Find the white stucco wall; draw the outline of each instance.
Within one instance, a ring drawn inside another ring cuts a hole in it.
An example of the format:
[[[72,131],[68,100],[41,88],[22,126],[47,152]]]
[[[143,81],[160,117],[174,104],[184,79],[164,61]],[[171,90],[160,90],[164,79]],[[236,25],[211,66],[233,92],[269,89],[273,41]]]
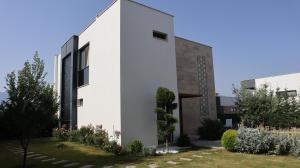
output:
[[[79,49],[86,44],[89,43],[89,85],[78,88],[78,99],[83,99],[83,106],[78,108],[78,127],[85,126],[89,124],[96,125],[103,125],[104,129],[106,129],[111,136],[113,136],[114,131],[121,131],[120,106],[120,40],[120,1],[117,1],[110,7],[91,24],[83,33],[79,35]]]
[[[156,105],[155,100],[156,89],[161,86],[166,87],[175,92],[176,96],[178,95],[177,90],[176,60],[175,53],[175,42],[173,26],[173,17],[169,15],[136,3],[131,1],[123,0],[121,9],[121,114],[122,144],[126,144],[133,139],[141,139],[146,146],[157,145],[157,136],[156,113],[153,111]],[[168,40],[164,41],[159,39],[153,38],[153,29],[168,34]],[[179,134],[179,126],[177,123],[177,129],[175,135],[176,138]],[[179,119],[178,109],[173,114]]]
[[[62,61],[60,53],[59,55],[55,55],[54,60],[54,89],[56,92],[59,100],[60,102],[61,92],[61,75]],[[60,116],[60,108],[58,112],[58,119]]]
[[[293,73],[291,74],[281,75],[268,77],[255,79],[255,87],[258,88],[265,84],[269,85],[272,90],[276,91],[277,88],[280,88],[281,91],[284,91],[285,89],[290,90],[297,90],[298,95],[299,95],[300,87],[300,73]]]
[[[108,132],[111,137],[115,131],[121,131],[121,137],[118,141],[123,145],[127,145],[131,140],[138,139],[143,141],[144,145],[148,146],[157,145],[157,136],[156,113],[153,111],[156,105],[155,96],[158,86],[166,87],[175,92],[178,97],[177,84],[175,46],[175,41],[173,25],[173,16],[164,13],[129,0],[118,0],[113,3],[113,5],[108,8],[85,30],[79,36],[79,49],[89,42],[89,84],[85,86],[78,88],[78,99],[83,99],[83,106],[77,108],[78,127],[84,126],[91,124],[95,126],[101,124]],[[152,37],[153,30],[159,31],[168,34],[168,40],[164,41]],[[179,123],[176,126],[175,138],[179,136]],[[175,117],[179,118],[179,114],[178,109],[174,111]],[[56,75],[61,77],[61,73]],[[175,101],[178,102],[177,96]]]

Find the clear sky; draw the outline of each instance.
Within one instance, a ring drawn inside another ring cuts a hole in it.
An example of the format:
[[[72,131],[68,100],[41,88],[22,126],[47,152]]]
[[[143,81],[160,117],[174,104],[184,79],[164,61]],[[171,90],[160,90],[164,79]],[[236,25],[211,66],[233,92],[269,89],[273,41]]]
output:
[[[294,0],[176,0],[139,0],[137,1],[150,6],[167,12],[175,16],[175,31],[176,35],[213,46],[216,89],[216,91],[224,95],[231,95],[232,91],[232,84],[238,84],[241,80],[272,75],[296,72],[300,72],[300,0]],[[13,70],[21,68],[25,60],[31,59],[35,51],[39,51],[40,55],[46,62],[46,68],[49,82],[53,81],[53,56],[60,52],[60,47],[71,35],[80,33],[95,17],[97,14],[112,2],[112,0],[50,0],[46,1],[36,0],[1,0],[0,5],[0,91],[2,91],[5,84],[5,75]]]

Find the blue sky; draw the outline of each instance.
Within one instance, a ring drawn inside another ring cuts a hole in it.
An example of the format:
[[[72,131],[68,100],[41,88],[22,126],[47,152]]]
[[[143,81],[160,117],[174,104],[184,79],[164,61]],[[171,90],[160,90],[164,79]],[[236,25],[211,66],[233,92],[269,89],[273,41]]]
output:
[[[299,72],[300,68],[300,1],[296,0],[222,0],[190,0],[186,1],[180,0],[139,0],[137,1],[167,12],[175,16],[175,31],[176,35],[213,46],[216,89],[216,91],[224,95],[231,95],[232,91],[232,84],[238,84],[241,80],[272,75]],[[5,77],[8,72],[21,68],[25,60],[31,59],[35,51],[39,51],[40,55],[46,62],[46,70],[48,73],[48,81],[53,81],[53,56],[60,51],[61,46],[71,35],[80,33],[95,17],[97,14],[112,2],[112,0],[53,0],[49,1],[33,0],[2,0],[0,6],[0,55],[1,59],[0,66],[0,91],[4,91]]]

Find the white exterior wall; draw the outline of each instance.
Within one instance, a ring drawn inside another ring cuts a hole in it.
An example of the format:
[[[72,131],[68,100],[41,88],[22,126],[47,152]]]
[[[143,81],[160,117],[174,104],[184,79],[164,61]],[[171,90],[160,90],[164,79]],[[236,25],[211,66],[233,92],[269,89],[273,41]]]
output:
[[[59,100],[60,102],[61,92],[61,78],[62,64],[61,55],[56,55],[54,58],[54,89],[56,92]],[[58,118],[60,118],[60,109],[58,112]]]
[[[269,85],[272,90],[276,91],[277,88],[280,88],[280,91],[284,91],[285,89],[290,90],[297,90],[297,95],[299,95],[300,87],[300,73],[294,73],[292,74],[283,75],[268,77],[255,79],[255,87],[258,88],[263,87],[261,86],[265,84]]]
[[[85,126],[89,124],[96,125],[103,125],[103,128],[107,130],[110,136],[113,136],[114,131],[121,131],[120,106],[120,40],[120,1],[117,1],[92,23],[79,37],[79,49],[89,42],[89,85],[78,88],[78,99],[83,99],[83,106],[77,108],[78,110],[78,127]]]
[[[126,144],[133,139],[139,139],[143,141],[144,145],[148,146],[157,145],[157,136],[156,113],[153,111],[156,106],[155,95],[158,87],[165,87],[175,92],[176,96],[178,95],[177,86],[176,61],[175,52],[175,40],[173,26],[173,17],[169,15],[149,8],[131,1],[123,0],[122,2],[121,15],[121,114],[122,144]],[[153,38],[153,29],[168,34],[168,40],[165,41]],[[175,137],[179,136],[179,123],[176,128]],[[179,119],[179,114],[178,109],[174,111],[174,115]]]

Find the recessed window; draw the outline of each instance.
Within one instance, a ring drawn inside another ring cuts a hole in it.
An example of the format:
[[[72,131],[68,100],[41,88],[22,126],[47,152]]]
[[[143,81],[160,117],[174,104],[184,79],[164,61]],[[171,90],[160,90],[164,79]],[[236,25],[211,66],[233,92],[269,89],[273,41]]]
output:
[[[281,97],[296,97],[297,95],[297,91],[295,90],[289,90],[285,91],[278,91],[276,94]]]
[[[77,99],[77,107],[79,107],[83,106],[83,99]]]
[[[87,85],[89,82],[89,45],[87,44],[79,50],[78,61],[78,86],[80,86]]]
[[[168,36],[166,33],[164,33],[157,31],[153,31],[153,37],[163,40],[167,40]]]

